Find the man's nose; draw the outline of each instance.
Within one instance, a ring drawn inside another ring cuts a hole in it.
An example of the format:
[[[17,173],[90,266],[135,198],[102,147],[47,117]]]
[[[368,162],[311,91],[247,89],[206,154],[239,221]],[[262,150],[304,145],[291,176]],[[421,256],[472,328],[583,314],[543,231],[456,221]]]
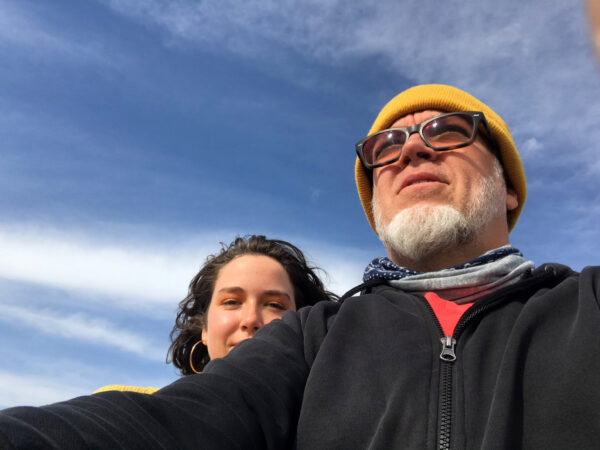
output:
[[[406,166],[417,163],[421,160],[433,160],[437,158],[437,151],[427,146],[421,137],[418,132],[412,132],[403,146],[402,150],[402,154],[398,161],[401,165]]]
[[[243,307],[242,313],[242,317],[240,323],[240,328],[248,333],[253,334],[260,328],[264,325],[261,312],[258,305],[248,305],[248,303],[244,309]]]

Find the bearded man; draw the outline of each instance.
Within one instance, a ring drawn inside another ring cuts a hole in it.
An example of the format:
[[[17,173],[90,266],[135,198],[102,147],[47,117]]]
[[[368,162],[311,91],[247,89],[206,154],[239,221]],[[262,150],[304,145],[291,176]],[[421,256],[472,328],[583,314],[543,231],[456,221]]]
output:
[[[389,257],[375,258],[366,269],[363,283],[337,303],[325,302],[290,313],[260,329],[253,338],[238,345],[227,357],[210,362],[203,374],[185,377],[151,395],[128,392],[107,392],[39,408],[13,408],[0,413],[0,448],[163,448],[434,449],[597,448],[600,441],[599,328],[600,269],[587,267],[580,274],[556,263],[534,267],[509,242],[509,231],[515,226],[526,197],[525,174],[512,137],[504,121],[484,103],[459,89],[441,85],[422,85],[403,92],[389,102],[379,114],[368,136],[357,144],[356,182],[366,217],[383,242]]]

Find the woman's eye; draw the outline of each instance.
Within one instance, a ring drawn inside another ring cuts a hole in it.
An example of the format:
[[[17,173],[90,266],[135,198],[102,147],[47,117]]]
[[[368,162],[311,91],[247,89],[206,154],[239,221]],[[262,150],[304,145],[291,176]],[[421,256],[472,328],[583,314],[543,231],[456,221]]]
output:
[[[269,302],[268,305],[269,307],[280,310],[284,311],[287,309],[282,303],[276,302]]]
[[[236,306],[240,304],[241,303],[239,299],[231,298],[226,299],[222,300],[221,304],[223,305],[230,306]]]

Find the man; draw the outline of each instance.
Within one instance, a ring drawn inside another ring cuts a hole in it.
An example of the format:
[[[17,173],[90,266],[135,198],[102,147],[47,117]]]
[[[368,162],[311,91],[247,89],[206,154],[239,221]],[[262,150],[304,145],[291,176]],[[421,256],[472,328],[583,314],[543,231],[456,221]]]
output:
[[[412,87],[392,100],[379,114],[368,137],[357,144],[356,178],[359,195],[368,219],[386,246],[390,258],[377,258],[367,267],[361,295],[336,303],[325,302],[290,314],[262,328],[253,339],[240,344],[225,358],[211,362],[203,374],[184,378],[151,395],[111,392],[39,408],[14,408],[0,414],[0,446],[10,448],[45,447],[168,448],[455,448],[509,449],[520,448],[597,448],[600,436],[600,388],[597,383],[600,315],[598,300],[600,277],[598,268],[587,268],[580,274],[555,264],[535,268],[509,245],[508,232],[516,223],[526,197],[526,186],[522,165],[507,126],[487,105],[458,89],[438,84]]]

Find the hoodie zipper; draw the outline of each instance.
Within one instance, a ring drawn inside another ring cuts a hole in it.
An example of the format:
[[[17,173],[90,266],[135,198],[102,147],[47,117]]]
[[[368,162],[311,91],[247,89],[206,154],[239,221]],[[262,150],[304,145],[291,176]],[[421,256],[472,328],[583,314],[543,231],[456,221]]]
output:
[[[469,322],[473,320],[503,300],[512,298],[511,294],[528,289],[547,279],[555,276],[554,268],[548,267],[542,274],[532,276],[530,271],[523,283],[519,283],[493,293],[482,303],[477,302],[461,316],[451,336],[446,336],[433,309],[426,299],[422,298],[434,321],[440,334],[441,350],[440,357],[440,390],[438,398],[438,441],[437,449],[442,450],[451,450],[452,429],[453,363],[457,359],[456,350],[457,341]]]
[[[452,363],[456,360],[455,347],[457,340],[450,336],[445,336],[440,339],[442,346],[442,351],[440,355],[441,362],[440,373],[439,417],[439,432],[438,437],[439,441],[438,448],[442,450],[450,450],[450,445],[452,418],[452,400],[453,388],[452,390],[453,376]]]
[[[456,360],[456,354],[455,350],[456,342],[456,338],[452,336],[445,336],[440,323],[431,306],[424,297],[423,302],[430,313],[436,326],[440,334],[441,352],[439,356],[440,360],[440,379],[438,401],[438,443],[437,448],[441,450],[450,450],[452,421],[452,399],[453,391],[452,387],[453,379],[453,367],[452,363]]]

